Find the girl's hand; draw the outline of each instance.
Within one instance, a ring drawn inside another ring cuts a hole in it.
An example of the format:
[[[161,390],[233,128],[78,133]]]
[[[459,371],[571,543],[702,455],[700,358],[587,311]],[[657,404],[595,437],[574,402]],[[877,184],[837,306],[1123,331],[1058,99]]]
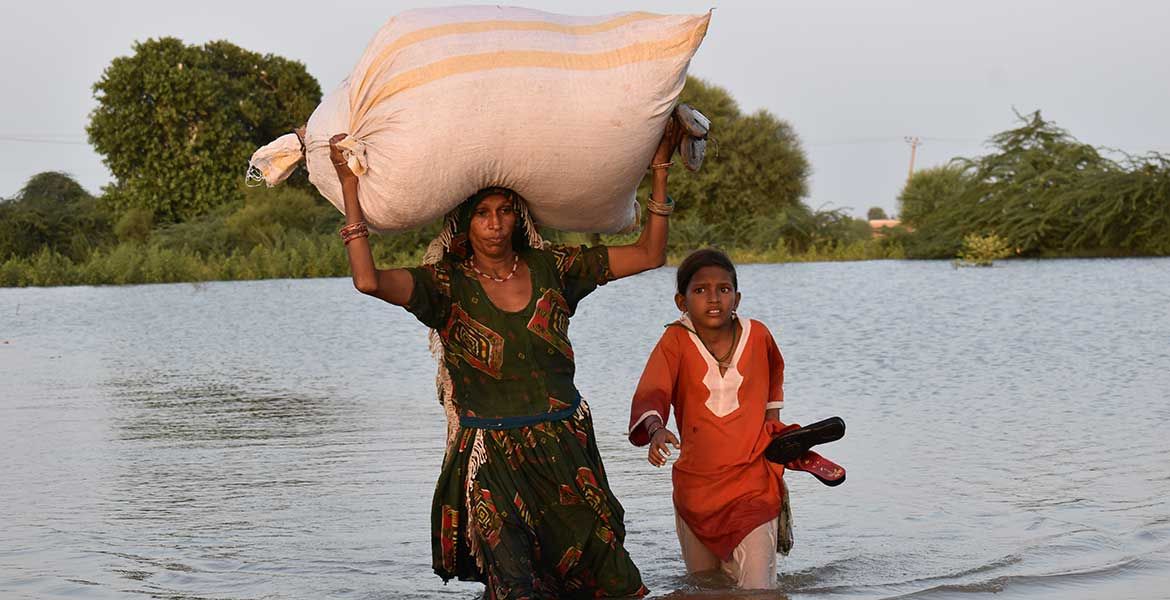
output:
[[[651,164],[662,164],[670,161],[675,151],[679,146],[682,136],[683,131],[676,121],[676,117],[672,114],[669,119]]]
[[[348,166],[342,150],[336,144],[346,138],[347,134],[341,133],[333,136],[329,139],[330,149],[330,159],[334,166],[340,180],[354,179],[357,176],[352,172]]]
[[[680,442],[673,432],[664,427],[660,427],[653,435],[648,453],[648,462],[656,467],[660,467],[666,464],[666,459],[671,453],[668,443],[676,449],[680,449]]]

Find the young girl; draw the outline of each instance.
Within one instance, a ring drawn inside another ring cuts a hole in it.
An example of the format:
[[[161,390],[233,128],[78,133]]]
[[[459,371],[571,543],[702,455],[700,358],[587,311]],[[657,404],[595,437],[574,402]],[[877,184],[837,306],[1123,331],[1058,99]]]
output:
[[[784,466],[767,461],[763,453],[774,435],[787,428],[778,418],[783,404],[783,358],[769,330],[760,322],[739,317],[736,312],[740,301],[735,266],[724,253],[708,248],[691,253],[678,268],[676,303],[683,315],[668,326],[650,357],[633,398],[629,438],[635,446],[650,444],[648,459],[654,466],[663,467],[672,445],[682,451],[672,470],[677,532],[688,574],[720,569],[744,589],[768,589],[776,586],[776,559],[779,536],[790,543],[787,515]],[[666,427],[672,406],[676,414],[677,435]]]

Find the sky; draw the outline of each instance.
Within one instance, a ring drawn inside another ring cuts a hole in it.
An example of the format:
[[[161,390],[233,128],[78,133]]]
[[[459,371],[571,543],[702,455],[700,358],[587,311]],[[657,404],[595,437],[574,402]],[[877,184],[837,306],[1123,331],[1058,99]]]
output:
[[[1134,153],[1170,150],[1170,1],[1146,0],[1106,2],[1039,0],[881,0],[719,2],[683,0],[642,2],[533,0],[518,5],[553,12],[589,15],[635,10],[668,13],[697,13],[716,8],[708,34],[689,71],[728,90],[746,113],[764,109],[793,125],[812,164],[809,206],[844,209],[859,216],[875,205],[893,214],[911,163],[907,136],[921,137],[914,168],[919,169],[986,152],[986,138],[1015,125],[1015,114],[1038,110],[1084,142]],[[94,105],[92,86],[113,58],[131,54],[134,41],[173,35],[192,45],[222,38],[252,51],[272,53],[303,62],[327,93],[346,76],[375,32],[390,16],[405,9],[451,4],[421,1],[271,2],[138,0],[0,2],[0,67],[6,90],[0,97],[0,197],[13,197],[32,174],[53,169],[70,173],[94,194],[112,177],[86,141],[85,127]]]

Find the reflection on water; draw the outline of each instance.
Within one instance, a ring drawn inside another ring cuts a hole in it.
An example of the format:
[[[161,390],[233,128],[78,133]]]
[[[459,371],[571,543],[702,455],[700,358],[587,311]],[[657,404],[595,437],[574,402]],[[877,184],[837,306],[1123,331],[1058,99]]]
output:
[[[339,427],[334,421],[343,415],[332,415],[329,401],[321,398],[281,396],[250,396],[247,390],[232,382],[184,385],[178,375],[152,371],[130,378],[110,380],[106,391],[117,416],[117,425],[123,439],[177,443],[188,442],[198,445],[214,440],[244,440],[259,441],[280,438],[304,438],[316,436]]]
[[[847,485],[829,489],[805,474],[790,474],[797,547],[781,564],[780,591],[763,594],[729,592],[717,580],[683,578],[671,511],[669,469],[653,469],[623,438],[629,397],[646,355],[673,312],[670,269],[610,284],[583,303],[570,331],[578,354],[578,385],[590,401],[609,477],[627,512],[628,547],[654,592],[669,598],[970,598],[1152,598],[1170,576],[1170,439],[1162,430],[1170,414],[1164,391],[1170,387],[1170,261],[1166,260],[1012,262],[993,269],[954,270],[944,263],[890,262],[742,267],[743,313],[769,325],[786,355],[786,419],[804,423],[838,413],[849,421],[849,435],[824,452],[850,469]],[[480,586],[456,582],[445,586],[430,570],[429,504],[442,453],[444,426],[423,329],[405,312],[357,295],[346,279],[126,287],[0,290],[0,496],[0,598],[476,598]]]

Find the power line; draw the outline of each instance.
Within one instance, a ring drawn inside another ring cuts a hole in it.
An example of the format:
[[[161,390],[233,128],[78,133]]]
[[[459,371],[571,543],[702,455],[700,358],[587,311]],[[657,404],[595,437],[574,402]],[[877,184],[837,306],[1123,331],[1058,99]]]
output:
[[[867,144],[881,144],[890,143],[897,140],[897,138],[889,137],[864,137],[860,138],[848,138],[833,140],[813,141],[803,145],[812,147],[819,146],[858,145]]]
[[[984,144],[987,140],[968,138],[959,138],[937,137],[921,137],[920,139],[924,141],[939,142],[973,144]]]
[[[878,137],[868,137],[846,138],[831,140],[811,141],[802,145],[810,147],[875,144],[888,144],[903,143],[904,139],[900,136],[882,136]],[[969,138],[933,137],[920,136],[919,139],[923,141],[949,143],[972,144],[983,144],[984,140]]]
[[[80,140],[76,138],[68,139],[51,139],[54,138],[65,138],[68,136],[28,136],[6,135],[0,135],[0,142],[32,143],[66,145],[88,145],[88,141]]]

